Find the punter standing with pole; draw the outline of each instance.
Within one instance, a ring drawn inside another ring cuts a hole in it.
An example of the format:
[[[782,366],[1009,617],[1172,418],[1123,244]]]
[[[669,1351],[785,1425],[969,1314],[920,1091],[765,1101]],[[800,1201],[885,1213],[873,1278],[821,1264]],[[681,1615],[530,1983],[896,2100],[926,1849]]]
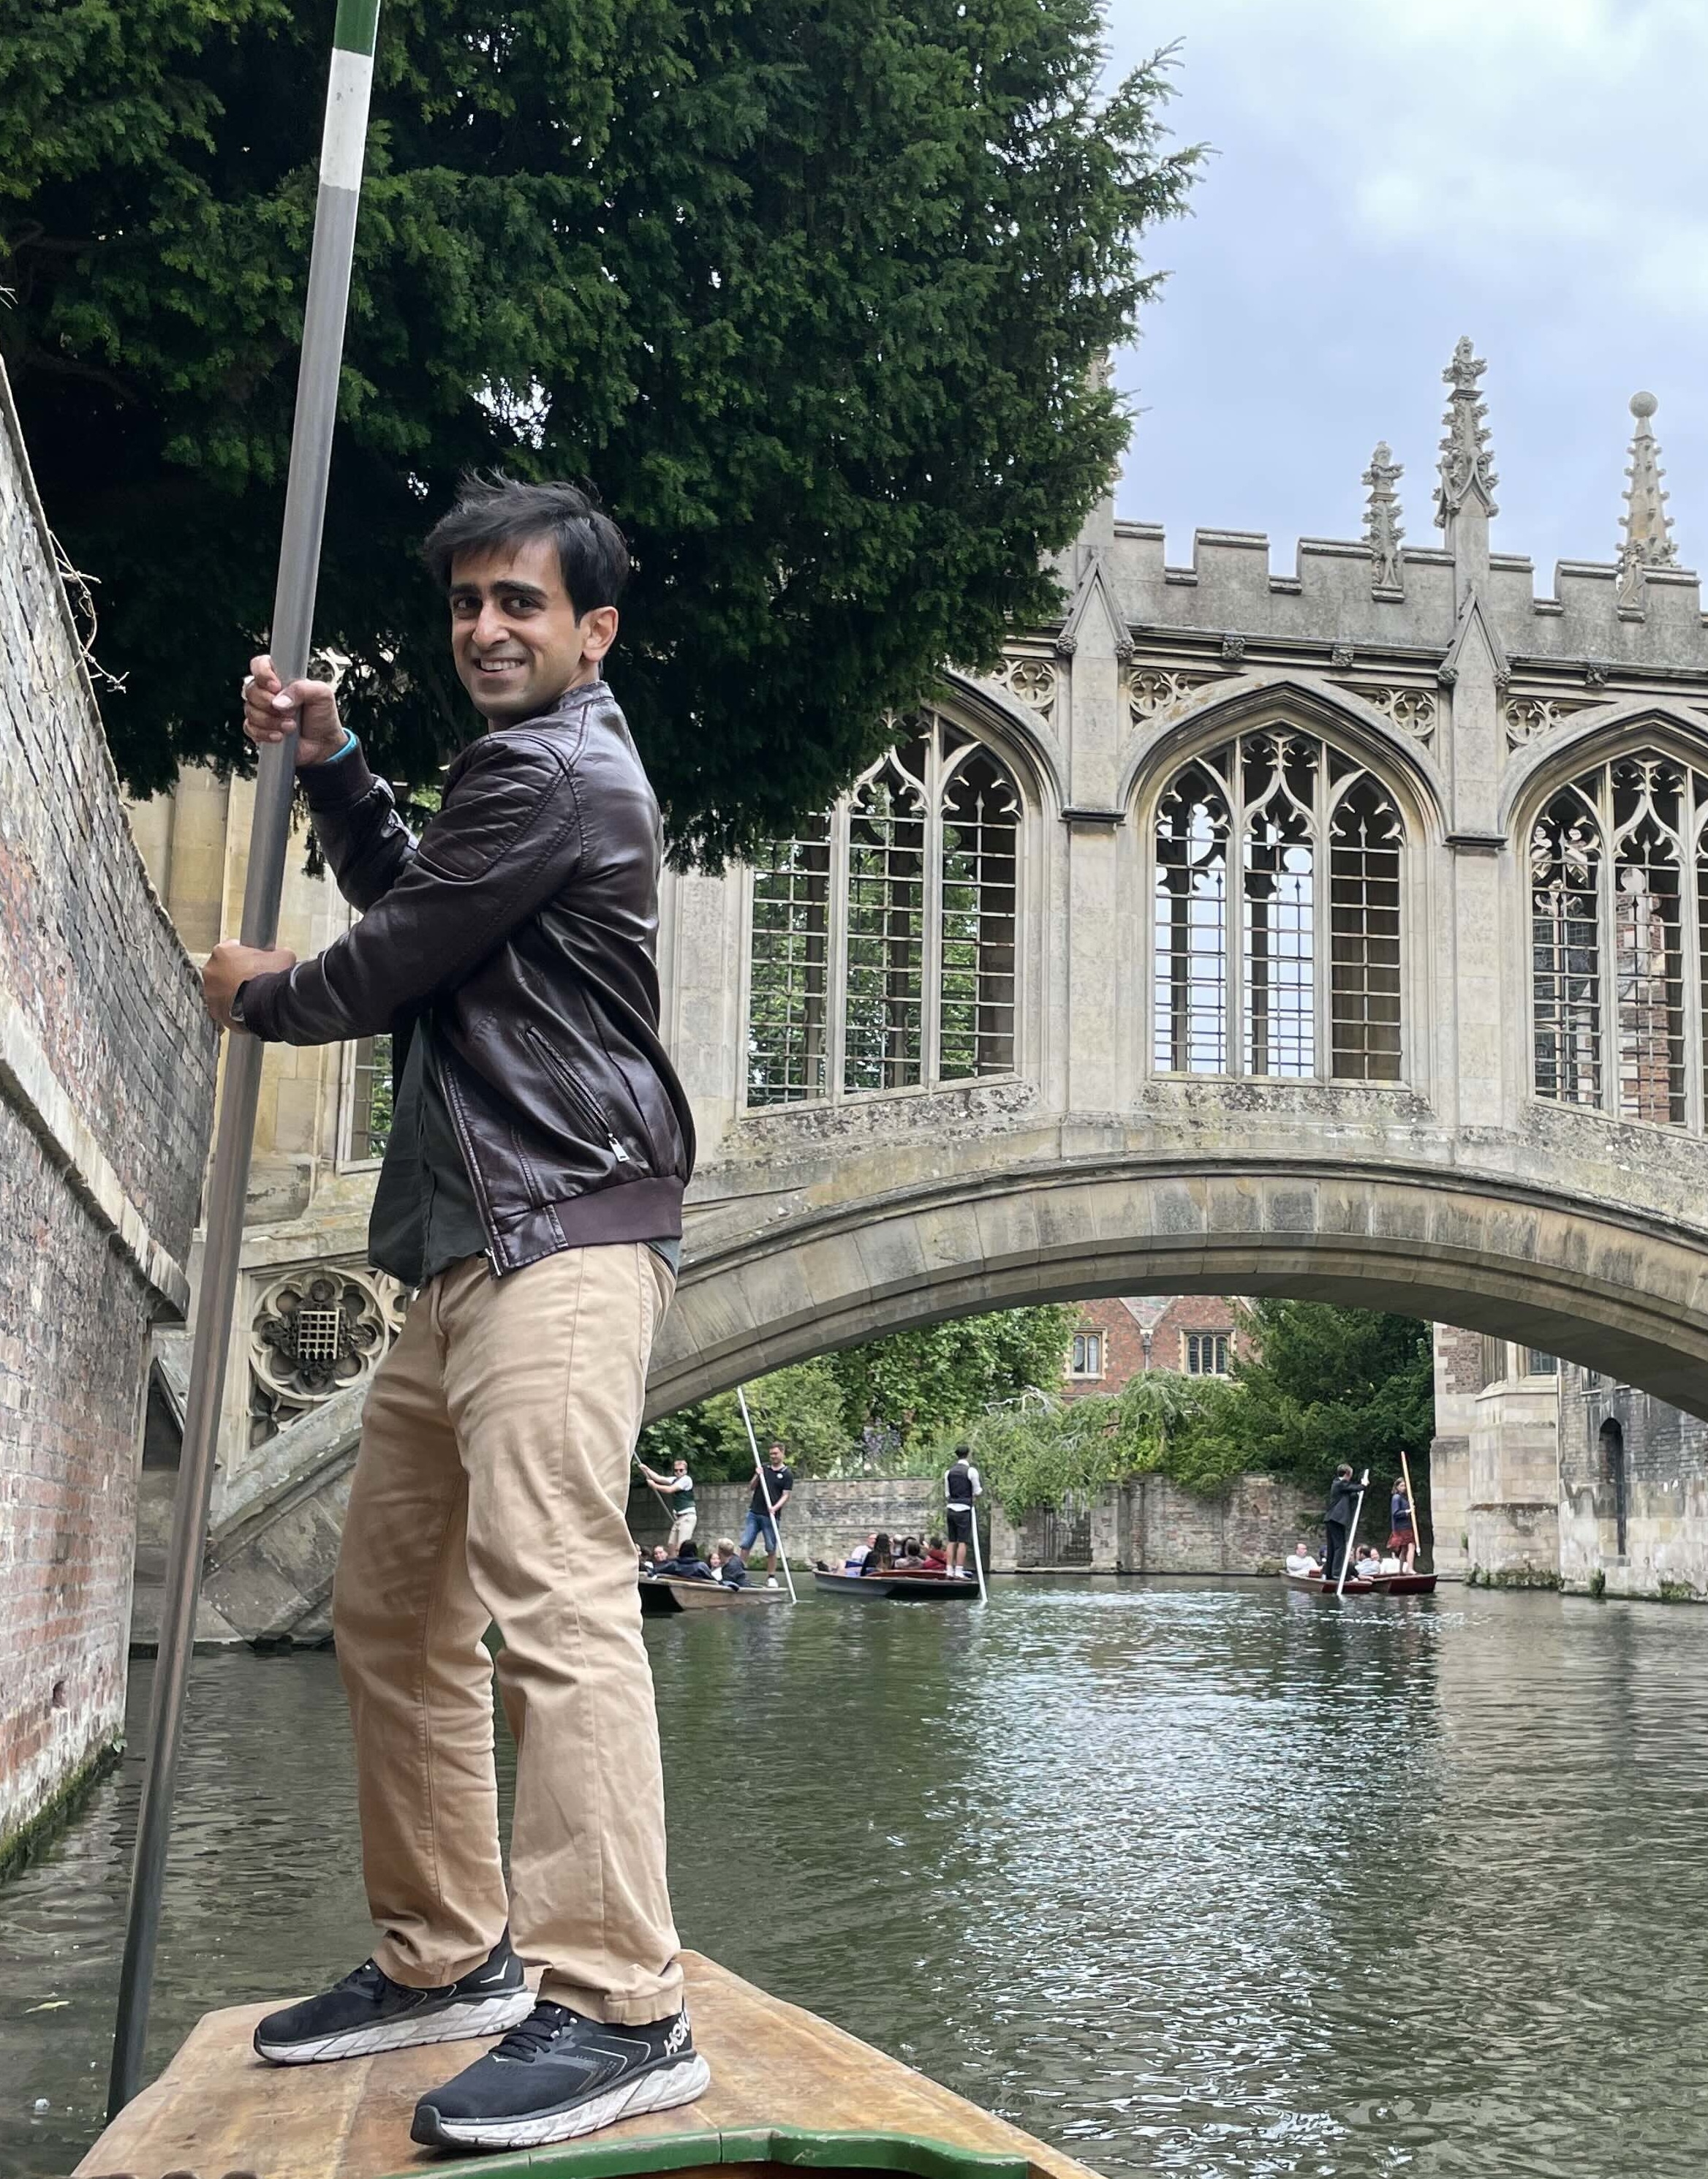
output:
[[[762,1540],[767,1553],[766,1586],[774,1589],[780,1549],[779,1516],[792,1493],[795,1481],[794,1472],[787,1463],[785,1447],[778,1441],[770,1444],[766,1463],[761,1464],[743,1391],[739,1394],[755,1456],[754,1483],[749,1511],[737,1549],[744,1564],[749,1552]],[[793,1598],[792,1578],[788,1583]]]
[[[365,1876],[380,1940],[371,1959],[327,1990],[262,2020],[255,2048],[274,2063],[305,2062],[509,2029],[502,2044],[418,2104],[412,2138],[436,2147],[496,2148],[549,2143],[699,2096],[709,2077],[692,2044],[666,1885],[664,1812],[652,1682],[641,1638],[625,1501],[651,1345],[672,1295],[694,1139],[688,1106],[659,1040],[656,962],[660,813],[601,664],[614,645],[629,556],[617,528],[574,486],[471,480],[426,541],[426,567],[447,601],[453,666],[486,730],[449,767],[441,810],[416,841],[339,716],[332,689],[252,661],[244,729],[264,748],[295,724],[298,773],[326,859],[361,919],[316,959],[222,944],[204,970],[210,1010],[255,1037],[311,1046],[393,1031],[398,1091],[369,1232],[371,1260],[417,1293],[369,1395],[333,1596],[333,1632],[354,1726]],[[519,1750],[508,1895],[499,1852],[487,1626],[504,1638],[497,1670]],[[536,2004],[522,1979],[524,1959],[544,1968]]]
[[[976,1523],[976,1501],[982,1493],[982,1484],[976,1467],[972,1464],[972,1447],[965,1444],[957,1446],[954,1461],[944,1476],[946,1534],[949,1557],[948,1578],[967,1578],[967,1556],[969,1545],[974,1551],[981,1595],[984,1592],[981,1561],[977,1556]]]

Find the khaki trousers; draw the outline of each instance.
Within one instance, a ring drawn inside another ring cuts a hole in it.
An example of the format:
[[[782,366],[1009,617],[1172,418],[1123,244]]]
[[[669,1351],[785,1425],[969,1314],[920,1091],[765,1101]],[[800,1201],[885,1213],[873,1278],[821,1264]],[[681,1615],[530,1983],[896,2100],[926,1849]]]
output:
[[[412,1988],[448,1984],[481,1963],[509,1921],[517,1951],[544,1969],[541,1994],[597,2020],[639,2024],[675,2010],[683,1983],[667,1889],[662,1786],[652,1682],[640,1631],[634,1548],[625,1523],[629,1477],[651,1347],[674,1282],[645,1243],[569,1249],[497,1280],[481,1257],[454,1265],[415,1298],[399,1339],[376,1373],[367,1405],[334,1589],[333,1631],[354,1727],[365,1876],[371,1912],[383,1933],[374,1956],[386,1973]],[[499,1858],[491,1663],[482,1637],[492,1622],[503,1636],[497,1679],[519,1751],[508,1896]]]

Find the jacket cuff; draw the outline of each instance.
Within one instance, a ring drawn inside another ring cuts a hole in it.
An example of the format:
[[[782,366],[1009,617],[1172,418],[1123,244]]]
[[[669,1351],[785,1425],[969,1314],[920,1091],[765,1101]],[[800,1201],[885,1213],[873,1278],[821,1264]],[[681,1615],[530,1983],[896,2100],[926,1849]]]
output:
[[[243,1028],[261,1041],[280,1041],[277,1015],[278,999],[288,982],[289,970],[263,973],[246,979],[242,985]]]
[[[343,809],[361,799],[375,784],[375,778],[366,763],[359,741],[338,756],[299,770],[296,777],[311,811]]]

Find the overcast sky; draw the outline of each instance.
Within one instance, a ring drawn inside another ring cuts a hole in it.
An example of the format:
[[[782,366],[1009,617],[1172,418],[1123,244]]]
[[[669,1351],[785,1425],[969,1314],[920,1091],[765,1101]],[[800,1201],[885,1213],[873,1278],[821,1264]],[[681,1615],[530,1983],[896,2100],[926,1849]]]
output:
[[[1189,219],[1155,232],[1150,254],[1172,274],[1117,377],[1140,411],[1118,503],[1122,516],[1165,522],[1171,562],[1187,561],[1195,526],[1267,530],[1275,568],[1289,571],[1297,536],[1359,535],[1364,470],[1376,440],[1386,436],[1407,469],[1400,487],[1409,543],[1436,545],[1431,501],[1445,392],[1439,376],[1462,332],[1485,358],[1500,509],[1494,547],[1533,557],[1545,592],[1557,557],[1612,559],[1617,547],[1631,392],[1651,389],[1680,558],[1694,568],[1708,557],[1708,0],[1109,0],[1115,65],[1178,40],[1174,134],[1213,145]]]

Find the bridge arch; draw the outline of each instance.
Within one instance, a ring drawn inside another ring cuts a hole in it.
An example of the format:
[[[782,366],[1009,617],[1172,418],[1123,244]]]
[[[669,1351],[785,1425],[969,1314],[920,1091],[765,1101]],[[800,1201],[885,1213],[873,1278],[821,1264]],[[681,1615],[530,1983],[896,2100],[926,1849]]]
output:
[[[1499,1175],[1443,1174],[1375,1161],[1354,1169],[1297,1158],[1143,1162],[1113,1157],[964,1175],[739,1229],[689,1233],[689,1259],[653,1361],[648,1414],[661,1415],[769,1369],[903,1328],[986,1310],[1107,1294],[1191,1292],[1286,1295],[1442,1319],[1598,1367],[1694,1413],[1708,1418],[1708,1239],[1675,1224]]]

